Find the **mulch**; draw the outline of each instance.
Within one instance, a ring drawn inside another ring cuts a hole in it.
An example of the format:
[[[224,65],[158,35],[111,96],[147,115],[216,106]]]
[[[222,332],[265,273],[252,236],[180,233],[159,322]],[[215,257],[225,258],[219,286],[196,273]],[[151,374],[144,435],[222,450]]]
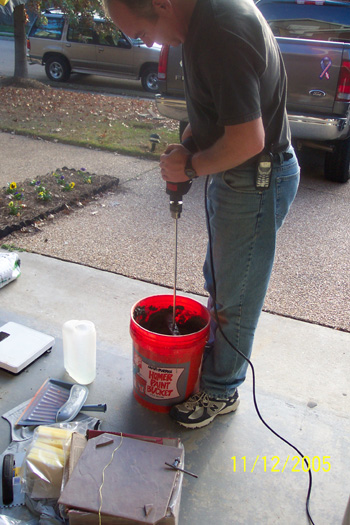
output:
[[[118,178],[107,175],[92,174],[83,169],[79,170],[62,167],[35,180],[12,181],[0,190],[0,238],[4,238],[14,231],[24,229],[46,218],[50,218],[62,210],[69,214],[73,207],[81,207],[85,205],[97,196],[105,193],[120,184]],[[42,200],[39,194],[43,187],[52,197],[48,200]],[[12,182],[16,186],[11,193],[7,193]],[[10,213],[16,206],[18,213]]]

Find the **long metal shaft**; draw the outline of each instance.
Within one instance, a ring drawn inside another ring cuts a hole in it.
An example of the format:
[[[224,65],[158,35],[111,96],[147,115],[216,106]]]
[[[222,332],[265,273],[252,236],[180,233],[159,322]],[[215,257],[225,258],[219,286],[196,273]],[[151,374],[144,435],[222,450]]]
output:
[[[177,244],[178,244],[177,240],[178,234],[177,236],[178,228],[178,219],[176,218],[174,219],[175,225],[175,244],[174,265],[174,279],[173,300],[173,312],[172,327],[174,332],[176,325],[175,321],[176,313],[176,297],[177,277]]]

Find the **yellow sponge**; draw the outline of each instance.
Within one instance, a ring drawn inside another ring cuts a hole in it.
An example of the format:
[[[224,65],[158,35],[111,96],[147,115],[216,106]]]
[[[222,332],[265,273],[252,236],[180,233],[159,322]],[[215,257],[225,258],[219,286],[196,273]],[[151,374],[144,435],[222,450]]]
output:
[[[30,485],[32,484],[33,488],[32,497],[36,498],[53,497],[59,496],[62,481],[63,469],[67,453],[63,447],[67,445],[69,451],[70,439],[73,431],[59,428],[39,426],[36,431],[35,438],[26,458],[26,473],[27,481],[31,480]]]
[[[72,430],[70,430],[62,428],[51,427],[45,426],[39,426],[36,431],[36,438],[39,439],[51,439],[66,440],[70,438],[72,433]]]

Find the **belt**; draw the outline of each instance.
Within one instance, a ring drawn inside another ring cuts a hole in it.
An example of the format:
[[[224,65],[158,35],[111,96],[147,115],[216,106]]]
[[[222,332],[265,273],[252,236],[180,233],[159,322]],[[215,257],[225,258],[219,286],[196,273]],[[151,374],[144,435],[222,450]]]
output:
[[[272,159],[273,163],[280,165],[285,161],[286,161],[290,160],[293,156],[293,154],[286,151],[282,151],[277,153],[272,154]],[[252,166],[256,166],[256,164],[258,160],[260,155],[258,154],[242,164],[236,167],[238,168],[238,169]]]
[[[287,161],[291,159],[293,156],[293,154],[285,151],[277,153],[276,153],[272,155],[272,156],[274,163],[278,163],[280,165],[284,162],[282,161]]]

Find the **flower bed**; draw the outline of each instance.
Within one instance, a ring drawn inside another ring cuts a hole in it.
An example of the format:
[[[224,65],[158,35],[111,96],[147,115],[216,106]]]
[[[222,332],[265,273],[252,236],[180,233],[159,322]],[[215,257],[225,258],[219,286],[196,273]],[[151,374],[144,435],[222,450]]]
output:
[[[14,231],[20,229],[48,216],[78,204],[91,200],[94,195],[105,192],[118,185],[119,179],[106,175],[89,174],[83,167],[79,170],[64,167],[37,179],[21,181],[11,181],[0,192],[0,239]]]

